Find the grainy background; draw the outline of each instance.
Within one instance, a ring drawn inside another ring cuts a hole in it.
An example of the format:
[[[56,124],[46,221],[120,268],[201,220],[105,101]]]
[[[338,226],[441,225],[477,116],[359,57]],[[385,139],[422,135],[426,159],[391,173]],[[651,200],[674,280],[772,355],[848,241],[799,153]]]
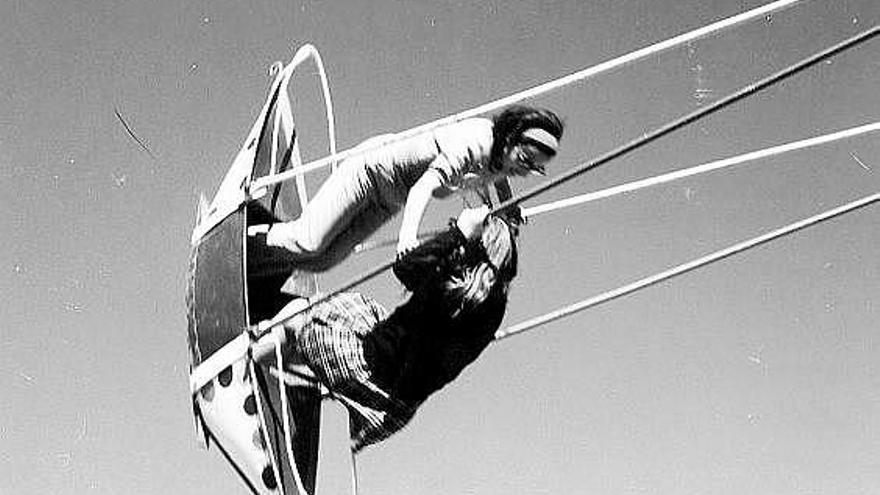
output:
[[[198,192],[213,193],[264,100],[271,61],[290,58],[296,46],[312,41],[324,56],[336,105],[340,146],[348,147],[374,134],[399,131],[538,84],[766,3],[752,0],[424,1],[318,2],[7,0],[0,7],[0,430],[0,494],[245,494],[245,488],[215,450],[204,452],[196,444],[187,393],[184,290],[190,236]],[[492,347],[462,377],[428,402],[408,429],[360,457],[361,493],[839,494],[873,493],[880,484],[880,363],[877,336],[880,301],[879,212],[876,205]],[[535,218],[522,234],[521,271],[506,323],[515,323],[880,189],[880,140],[869,135]],[[874,0],[813,0],[534,100],[563,114],[568,125],[562,152],[550,169],[556,174],[878,22],[880,4]],[[532,201],[529,205],[879,120],[880,41],[875,40]],[[349,488],[345,419],[339,406],[327,405],[318,493],[343,493]],[[321,157],[327,147],[317,80],[307,68],[296,79],[296,110],[306,158]],[[328,289],[392,255],[380,250],[352,260],[323,278]],[[390,306],[402,301],[402,289],[387,275],[363,288]],[[452,199],[432,209],[426,226],[437,227],[462,204]],[[117,108],[154,156],[143,151],[117,120]]]

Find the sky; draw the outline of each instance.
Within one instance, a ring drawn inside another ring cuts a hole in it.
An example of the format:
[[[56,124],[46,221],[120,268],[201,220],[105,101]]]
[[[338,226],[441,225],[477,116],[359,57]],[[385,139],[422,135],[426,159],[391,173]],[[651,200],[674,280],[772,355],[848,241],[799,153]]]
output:
[[[0,7],[0,359],[0,494],[247,494],[247,490],[216,450],[202,450],[195,435],[188,392],[184,291],[192,230],[199,193],[213,194],[265,99],[272,61],[289,59],[304,42],[318,47],[329,74],[340,147],[347,148],[375,134],[400,131],[522,90],[767,3],[741,0],[401,1],[170,1],[7,0]],[[404,431],[358,457],[361,494],[533,493],[662,494],[866,494],[880,486],[880,350],[876,333],[880,306],[880,210],[874,205],[492,346],[460,378],[433,397]],[[880,141],[875,133],[533,218],[521,235],[520,267],[505,325],[536,316],[880,190]],[[528,101],[558,111],[568,123],[560,154],[550,167],[550,175],[562,172],[879,22],[880,4],[874,0],[811,0]],[[528,206],[879,120],[880,40],[873,40],[530,201]],[[350,489],[345,420],[341,407],[328,402],[325,407],[317,493],[344,493]],[[317,79],[308,69],[295,77],[295,110],[306,159],[324,156],[327,141]],[[329,289],[393,256],[388,250],[352,258],[321,280]],[[391,307],[403,301],[403,289],[388,274],[359,288]],[[432,206],[425,226],[439,228],[462,204],[453,200]],[[126,132],[113,110],[122,114],[149,153]],[[530,178],[515,184],[517,192],[541,182]],[[393,235],[396,223],[378,236]]]

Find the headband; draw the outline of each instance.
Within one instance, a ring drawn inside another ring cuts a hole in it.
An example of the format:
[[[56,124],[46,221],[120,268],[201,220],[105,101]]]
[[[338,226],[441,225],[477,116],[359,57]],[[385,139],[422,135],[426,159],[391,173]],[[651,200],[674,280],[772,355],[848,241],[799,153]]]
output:
[[[534,127],[524,130],[520,135],[522,140],[534,143],[542,147],[551,152],[550,154],[555,154],[559,146],[559,142],[558,139],[545,129]]]

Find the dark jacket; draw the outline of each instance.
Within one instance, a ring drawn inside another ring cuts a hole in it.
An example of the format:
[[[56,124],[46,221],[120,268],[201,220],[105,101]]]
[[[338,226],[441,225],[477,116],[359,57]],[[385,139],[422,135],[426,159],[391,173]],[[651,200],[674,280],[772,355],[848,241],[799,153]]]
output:
[[[485,301],[471,308],[462,308],[448,293],[447,282],[468,267],[484,259],[486,255],[479,240],[468,242],[457,228],[454,227],[421,245],[400,259],[394,266],[394,272],[406,288],[412,291],[412,296],[364,338],[365,359],[376,383],[398,398],[409,401],[421,401],[451,381],[489,345],[504,316],[507,298],[501,283],[495,285]]]

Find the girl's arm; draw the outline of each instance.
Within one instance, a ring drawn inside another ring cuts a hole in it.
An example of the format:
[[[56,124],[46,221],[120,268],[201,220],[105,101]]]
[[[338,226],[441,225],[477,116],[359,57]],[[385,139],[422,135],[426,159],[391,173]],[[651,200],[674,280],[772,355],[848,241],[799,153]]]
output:
[[[499,200],[499,204],[503,203],[512,197],[511,187],[508,178],[502,177],[494,182],[495,189]],[[506,219],[515,226],[519,226],[525,222],[522,216],[522,210],[520,206],[517,205],[509,207],[502,212]]]
[[[489,207],[483,207],[463,210],[456,221],[445,231],[421,244],[398,259],[393,266],[394,273],[400,281],[408,290],[412,291],[438,277],[446,275],[446,267],[455,251],[469,242],[479,238],[482,232],[484,222],[489,211]]]
[[[419,178],[409,191],[404,209],[403,218],[398,238],[397,251],[400,256],[417,246],[419,242],[417,238],[419,227],[431,197],[443,192],[442,178],[437,170],[429,169]]]

